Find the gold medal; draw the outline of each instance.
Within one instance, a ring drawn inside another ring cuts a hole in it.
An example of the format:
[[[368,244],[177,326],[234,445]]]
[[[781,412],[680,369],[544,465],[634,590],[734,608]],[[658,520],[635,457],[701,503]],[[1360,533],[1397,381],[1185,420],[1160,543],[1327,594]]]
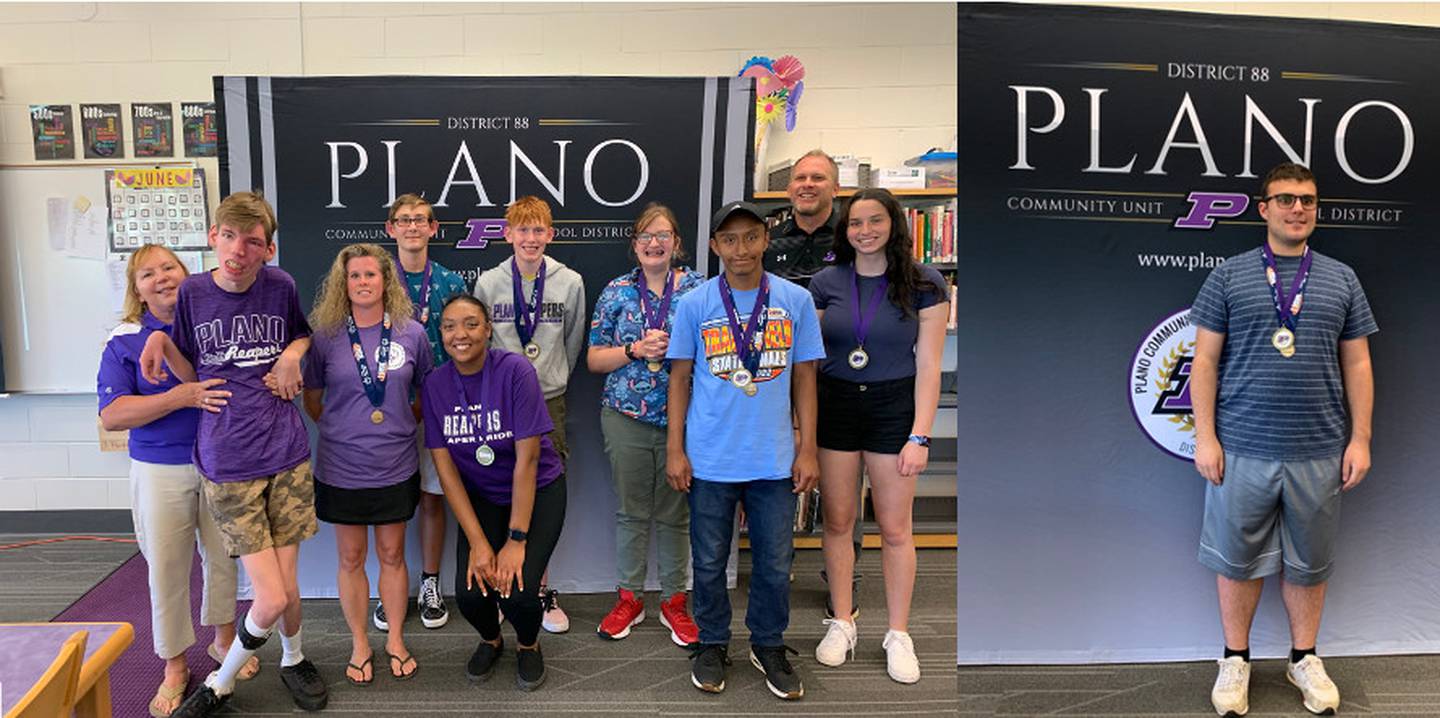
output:
[[[1272,336],[1272,346],[1284,357],[1289,358],[1295,354],[1295,335],[1288,327],[1280,327]]]
[[[653,372],[657,372],[661,371],[662,367],[662,363],[656,360],[652,360],[647,362],[647,367],[649,371]]]
[[[524,346],[524,352],[525,356],[533,361],[539,358],[541,350],[538,344],[532,341]]]
[[[381,410],[377,409],[371,413],[370,418],[373,424],[380,424],[384,421],[384,416]]]
[[[758,386],[752,383],[744,385],[743,390],[746,395],[750,397],[756,396],[758,392]]]

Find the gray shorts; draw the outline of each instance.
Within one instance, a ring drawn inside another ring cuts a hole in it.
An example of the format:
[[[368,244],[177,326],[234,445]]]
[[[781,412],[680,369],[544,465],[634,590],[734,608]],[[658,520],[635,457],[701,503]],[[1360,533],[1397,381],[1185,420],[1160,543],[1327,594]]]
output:
[[[1203,565],[1231,579],[1248,580],[1279,573],[1283,567],[1286,582],[1307,587],[1325,582],[1332,571],[1341,496],[1341,457],[1314,460],[1284,461],[1240,457],[1225,452],[1224,481],[1219,487],[1207,482],[1205,509],[1198,558]]]

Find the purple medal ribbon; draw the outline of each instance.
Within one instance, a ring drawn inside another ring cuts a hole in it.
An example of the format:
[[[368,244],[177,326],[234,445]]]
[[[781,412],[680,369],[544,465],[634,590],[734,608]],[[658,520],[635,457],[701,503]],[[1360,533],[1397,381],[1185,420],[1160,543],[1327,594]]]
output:
[[[658,305],[652,303],[649,298],[650,292],[642,272],[638,267],[635,271],[634,281],[640,300],[640,304],[644,318],[645,329],[663,329],[674,292],[673,271],[667,271],[664,290],[660,301]]]
[[[753,376],[758,370],[761,352],[752,350],[753,338],[757,329],[768,322],[768,317],[764,317],[768,298],[768,276],[762,272],[756,300],[748,321],[742,330],[731,289],[724,275],[720,276],[719,285],[722,302],[726,310],[731,335],[735,342],[737,354],[746,370]]]
[[[852,285],[853,291],[850,303],[854,320],[855,334],[858,346],[864,348],[870,325],[877,314],[878,308],[885,295],[888,285],[888,279],[884,274],[880,275],[879,286],[872,296],[868,305],[868,316],[861,311],[859,276],[852,266]]]
[[[531,293],[530,304],[526,304],[523,296],[521,273],[513,256],[511,260],[513,298],[515,310],[514,321],[522,347],[531,343],[534,334],[540,318],[545,272],[545,262],[541,260]]]
[[[371,376],[365,356],[358,329],[352,314],[346,314],[347,328],[362,385],[369,401],[378,410],[384,402],[386,377],[390,352],[391,334],[391,320],[387,311],[384,315],[377,359],[377,372],[375,377]]]
[[[1270,288],[1280,325],[1295,332],[1296,318],[1300,312],[1300,305],[1313,258],[1308,246],[1305,249],[1296,273],[1292,281],[1290,291],[1287,297],[1280,285],[1276,259],[1267,241],[1262,247],[1262,255],[1266,273],[1267,282]]]
[[[470,419],[474,426],[474,432],[480,444],[485,444],[484,435],[483,414],[488,406],[485,396],[485,384],[483,380],[483,367],[477,374],[481,381],[480,410],[476,412],[471,410],[471,403],[468,398],[464,385],[465,377],[459,371],[454,362],[450,362],[449,367],[453,371],[463,414]]]
[[[433,262],[427,260],[424,268],[419,301],[414,308],[414,318],[418,321],[423,324],[427,323],[429,311],[429,306],[432,287],[431,280]]]

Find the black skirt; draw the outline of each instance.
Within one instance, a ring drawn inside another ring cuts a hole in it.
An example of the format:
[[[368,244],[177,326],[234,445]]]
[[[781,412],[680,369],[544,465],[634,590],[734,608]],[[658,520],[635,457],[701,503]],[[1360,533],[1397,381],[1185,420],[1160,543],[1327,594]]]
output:
[[[416,473],[404,481],[388,486],[376,488],[350,489],[331,486],[319,480],[315,480],[315,511],[318,519],[332,524],[355,525],[380,525],[406,522],[413,517],[420,498],[420,475]]]

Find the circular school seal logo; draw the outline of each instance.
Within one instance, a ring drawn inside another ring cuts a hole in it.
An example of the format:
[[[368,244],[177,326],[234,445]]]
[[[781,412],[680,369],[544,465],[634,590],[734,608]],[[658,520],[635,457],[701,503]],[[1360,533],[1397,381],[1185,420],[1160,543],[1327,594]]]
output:
[[[1190,311],[1188,307],[1163,319],[1142,338],[1131,360],[1129,387],[1132,414],[1148,438],[1163,451],[1182,460],[1192,461],[1195,449],[1195,428],[1189,381],[1196,343],[1196,331],[1190,320]]]
[[[401,369],[405,364],[407,357],[405,349],[401,344],[392,341],[389,348],[389,354],[386,370],[393,371]],[[379,365],[379,346],[375,348],[373,360]]]

